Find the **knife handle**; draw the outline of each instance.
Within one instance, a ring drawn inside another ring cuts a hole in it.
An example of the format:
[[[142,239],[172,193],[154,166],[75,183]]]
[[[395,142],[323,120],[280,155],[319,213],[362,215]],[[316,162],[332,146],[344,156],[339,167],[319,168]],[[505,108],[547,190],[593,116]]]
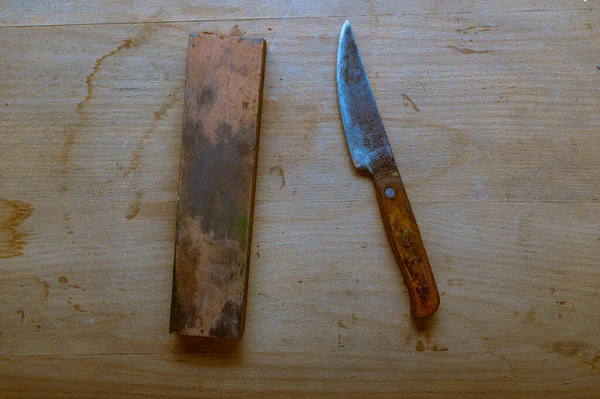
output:
[[[377,198],[385,229],[395,257],[404,279],[410,297],[411,311],[414,317],[421,318],[431,316],[437,310],[440,301],[438,291],[424,245],[421,238],[419,229],[401,178],[397,173],[393,174],[374,176]]]

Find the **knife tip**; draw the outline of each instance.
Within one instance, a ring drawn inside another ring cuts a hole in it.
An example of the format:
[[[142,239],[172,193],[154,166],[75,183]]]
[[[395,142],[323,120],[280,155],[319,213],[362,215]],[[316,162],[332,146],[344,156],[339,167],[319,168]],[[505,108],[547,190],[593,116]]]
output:
[[[352,35],[352,29],[349,20],[345,20],[340,33],[340,43],[342,42],[343,38],[349,36],[347,35]]]

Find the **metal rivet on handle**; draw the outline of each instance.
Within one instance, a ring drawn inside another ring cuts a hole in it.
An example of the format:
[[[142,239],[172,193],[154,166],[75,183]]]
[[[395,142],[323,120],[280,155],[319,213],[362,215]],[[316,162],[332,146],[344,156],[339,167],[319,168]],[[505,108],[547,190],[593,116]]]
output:
[[[393,188],[389,187],[385,189],[385,194],[387,198],[392,199],[395,197],[395,192]]]

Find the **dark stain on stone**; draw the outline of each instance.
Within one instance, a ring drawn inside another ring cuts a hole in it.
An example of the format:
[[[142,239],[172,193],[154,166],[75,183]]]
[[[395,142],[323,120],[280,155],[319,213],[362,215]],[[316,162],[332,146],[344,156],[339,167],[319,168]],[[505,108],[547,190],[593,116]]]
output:
[[[62,284],[66,284],[68,281],[68,279],[66,277],[62,276],[58,278],[58,282]]]
[[[249,221],[247,217],[243,216],[238,219],[238,221],[234,227],[234,229],[237,233],[239,238],[240,247],[243,249],[246,249],[246,244],[248,240],[249,225]]]
[[[218,124],[216,135],[219,141],[214,145],[201,133],[195,133],[203,127],[199,122],[187,127],[183,139],[183,148],[191,151],[189,164],[184,163],[182,176],[188,192],[180,201],[187,201],[183,204],[200,222],[202,231],[206,234],[214,233],[213,240],[222,240],[226,238],[238,240],[243,248],[246,244],[248,222],[244,223],[242,219],[247,218],[244,199],[247,195],[247,186],[236,182],[251,181],[252,170],[238,167],[240,157],[253,157],[252,152],[244,138],[249,134],[242,132],[234,132],[231,125],[223,121]],[[237,237],[232,237],[231,226],[238,226],[235,230]],[[240,122],[241,130],[249,129]],[[219,168],[214,167],[219,164]]]
[[[206,107],[210,108],[216,99],[216,91],[212,86],[207,84],[202,87],[197,94],[196,102],[197,106],[202,107]]]
[[[224,338],[235,338],[241,336],[241,332],[242,328],[241,319],[242,314],[240,305],[231,301],[227,301],[222,309],[221,315],[216,324],[210,328],[209,334],[212,336],[216,336]]]
[[[426,349],[422,341],[420,340],[418,340],[416,344],[415,351],[422,352]]]
[[[21,322],[22,323],[24,322],[25,314],[23,310],[22,309],[18,309],[20,310],[17,310],[17,314],[21,315],[20,316]]]
[[[174,266],[173,271],[173,286],[171,303],[170,332],[178,332],[183,331],[187,328],[195,326],[196,323],[201,324],[202,320],[198,320],[199,316],[194,301],[181,297],[182,293],[178,285],[178,279],[183,280],[183,284],[188,287],[196,287],[197,283],[196,274],[183,268],[178,269]],[[188,262],[196,262],[193,264],[199,264],[200,260],[200,252],[190,244],[186,247],[182,246],[181,249],[180,258],[188,258],[186,259],[179,259]],[[180,276],[176,276],[179,272]]]
[[[214,259],[210,269],[207,269],[209,280],[217,286],[228,286],[231,282],[237,278],[236,272],[242,272],[245,270],[243,262],[243,259],[240,259],[239,253],[236,249],[229,247],[223,247],[219,249],[219,256]]]

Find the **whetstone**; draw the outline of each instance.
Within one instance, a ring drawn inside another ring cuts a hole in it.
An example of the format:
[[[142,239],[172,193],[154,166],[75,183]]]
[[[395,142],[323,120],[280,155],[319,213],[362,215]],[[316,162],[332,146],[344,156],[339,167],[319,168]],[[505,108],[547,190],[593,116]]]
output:
[[[179,178],[177,220],[170,327],[170,332],[183,335],[228,338],[241,338],[244,328],[247,283],[249,264],[262,94],[266,49],[266,42],[262,39],[191,34],[189,38],[181,157]]]

